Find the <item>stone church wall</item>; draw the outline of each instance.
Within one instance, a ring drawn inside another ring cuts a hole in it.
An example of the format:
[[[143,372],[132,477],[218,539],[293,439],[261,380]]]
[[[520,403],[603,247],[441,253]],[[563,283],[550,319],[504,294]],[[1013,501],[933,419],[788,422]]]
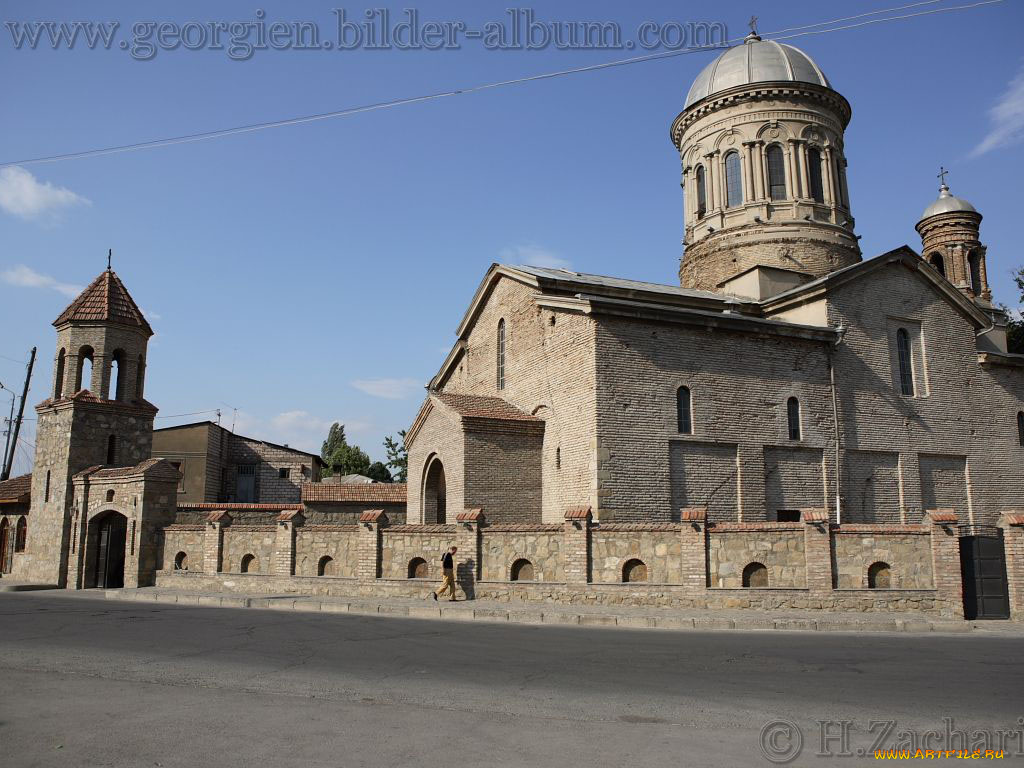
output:
[[[953,618],[962,615],[959,556],[954,522],[942,515],[927,516],[921,525],[829,525],[823,509],[803,510],[805,523],[707,523],[704,511],[680,523],[592,523],[589,517],[575,517],[561,525],[490,525],[466,514],[453,525],[394,525],[370,517],[356,526],[303,525],[301,517],[271,525],[208,524],[201,532],[196,526],[174,525],[165,530],[163,569],[157,573],[157,585],[177,588],[265,593],[426,597],[439,579],[439,557],[450,545],[459,545],[457,575],[461,596],[502,600],[651,605],[708,608],[817,609],[839,611],[921,611]],[[223,565],[219,572],[173,569],[173,551],[204,552],[212,563],[220,545]],[[868,588],[867,569],[879,561],[890,566],[891,587]],[[766,566],[767,580],[744,587],[743,572],[754,563]],[[513,580],[512,564],[522,558],[533,565],[533,579]],[[258,572],[238,573],[239,558],[248,552],[259,557]],[[316,576],[318,560],[326,554],[333,560],[325,576]],[[412,559],[423,558],[427,570],[410,574]],[[282,535],[294,523],[294,535]]]
[[[175,570],[175,557],[181,552],[185,552],[188,571],[203,572],[204,568],[204,525],[172,525],[164,528],[158,568],[162,570]]]

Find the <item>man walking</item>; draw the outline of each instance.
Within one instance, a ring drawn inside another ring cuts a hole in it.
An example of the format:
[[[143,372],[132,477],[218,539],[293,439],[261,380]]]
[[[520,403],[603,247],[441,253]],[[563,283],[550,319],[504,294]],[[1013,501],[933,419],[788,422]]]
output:
[[[431,593],[434,600],[437,601],[440,594],[444,594],[446,590],[450,593],[450,601],[456,601],[454,574],[454,557],[457,552],[457,547],[452,546],[448,552],[445,552],[441,559],[443,572],[443,580],[441,585],[438,589]]]

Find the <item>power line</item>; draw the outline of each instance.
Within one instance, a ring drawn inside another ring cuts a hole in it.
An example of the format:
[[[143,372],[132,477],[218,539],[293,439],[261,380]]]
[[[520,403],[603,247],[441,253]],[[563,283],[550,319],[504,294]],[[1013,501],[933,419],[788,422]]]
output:
[[[350,116],[423,102],[571,75],[719,49],[731,43],[740,42],[744,38],[732,38],[717,46],[690,47],[523,77],[427,94],[384,101],[333,111],[238,126],[229,128],[69,153],[38,157],[0,163],[0,168],[101,156],[171,146],[258,131]],[[836,26],[840,23],[936,3],[943,0],[924,0],[919,2],[777,31],[763,35],[768,39],[781,40],[858,28],[870,25],[974,8],[1001,3],[1006,0],[981,0],[967,4],[937,8]]]

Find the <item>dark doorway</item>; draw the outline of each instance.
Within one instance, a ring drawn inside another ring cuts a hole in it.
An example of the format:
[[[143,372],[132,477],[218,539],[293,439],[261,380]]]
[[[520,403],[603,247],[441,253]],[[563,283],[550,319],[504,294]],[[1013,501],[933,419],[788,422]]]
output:
[[[442,524],[446,523],[446,482],[444,468],[440,459],[435,456],[429,461],[425,477],[423,496],[423,522],[429,524],[433,523]]]
[[[10,527],[6,517],[0,520],[0,574],[10,572],[10,559],[8,553],[10,534]]]
[[[127,519],[119,513],[111,512],[93,525],[97,525],[96,540],[95,576],[94,584],[98,588],[119,588],[124,586],[125,547],[126,543]]]
[[[959,542],[963,585],[964,614],[966,619],[1009,619],[1009,603],[1003,539],[1001,530],[994,526],[978,526],[961,526]]]

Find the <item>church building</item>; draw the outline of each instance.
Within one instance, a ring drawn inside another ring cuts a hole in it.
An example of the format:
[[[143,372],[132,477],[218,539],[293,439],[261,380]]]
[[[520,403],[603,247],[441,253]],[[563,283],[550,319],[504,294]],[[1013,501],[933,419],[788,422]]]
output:
[[[917,523],[926,509],[952,509],[962,524],[994,524],[1002,510],[1024,507],[1024,356],[1007,353],[1004,313],[992,305],[980,232],[981,214],[943,185],[916,225],[921,237],[920,253],[904,245],[874,258],[862,259],[846,177],[848,157],[843,136],[852,108],[808,55],[795,48],[752,35],[711,62],[695,80],[669,133],[681,159],[685,234],[678,287],[536,267],[493,265],[484,277],[457,330],[457,342],[429,385],[428,395],[409,433],[409,522],[443,523],[451,510],[482,507],[492,522],[557,523],[569,506],[588,506],[602,523],[677,521],[682,508],[707,507],[709,521],[794,521],[805,508],[825,508],[832,523]]]

